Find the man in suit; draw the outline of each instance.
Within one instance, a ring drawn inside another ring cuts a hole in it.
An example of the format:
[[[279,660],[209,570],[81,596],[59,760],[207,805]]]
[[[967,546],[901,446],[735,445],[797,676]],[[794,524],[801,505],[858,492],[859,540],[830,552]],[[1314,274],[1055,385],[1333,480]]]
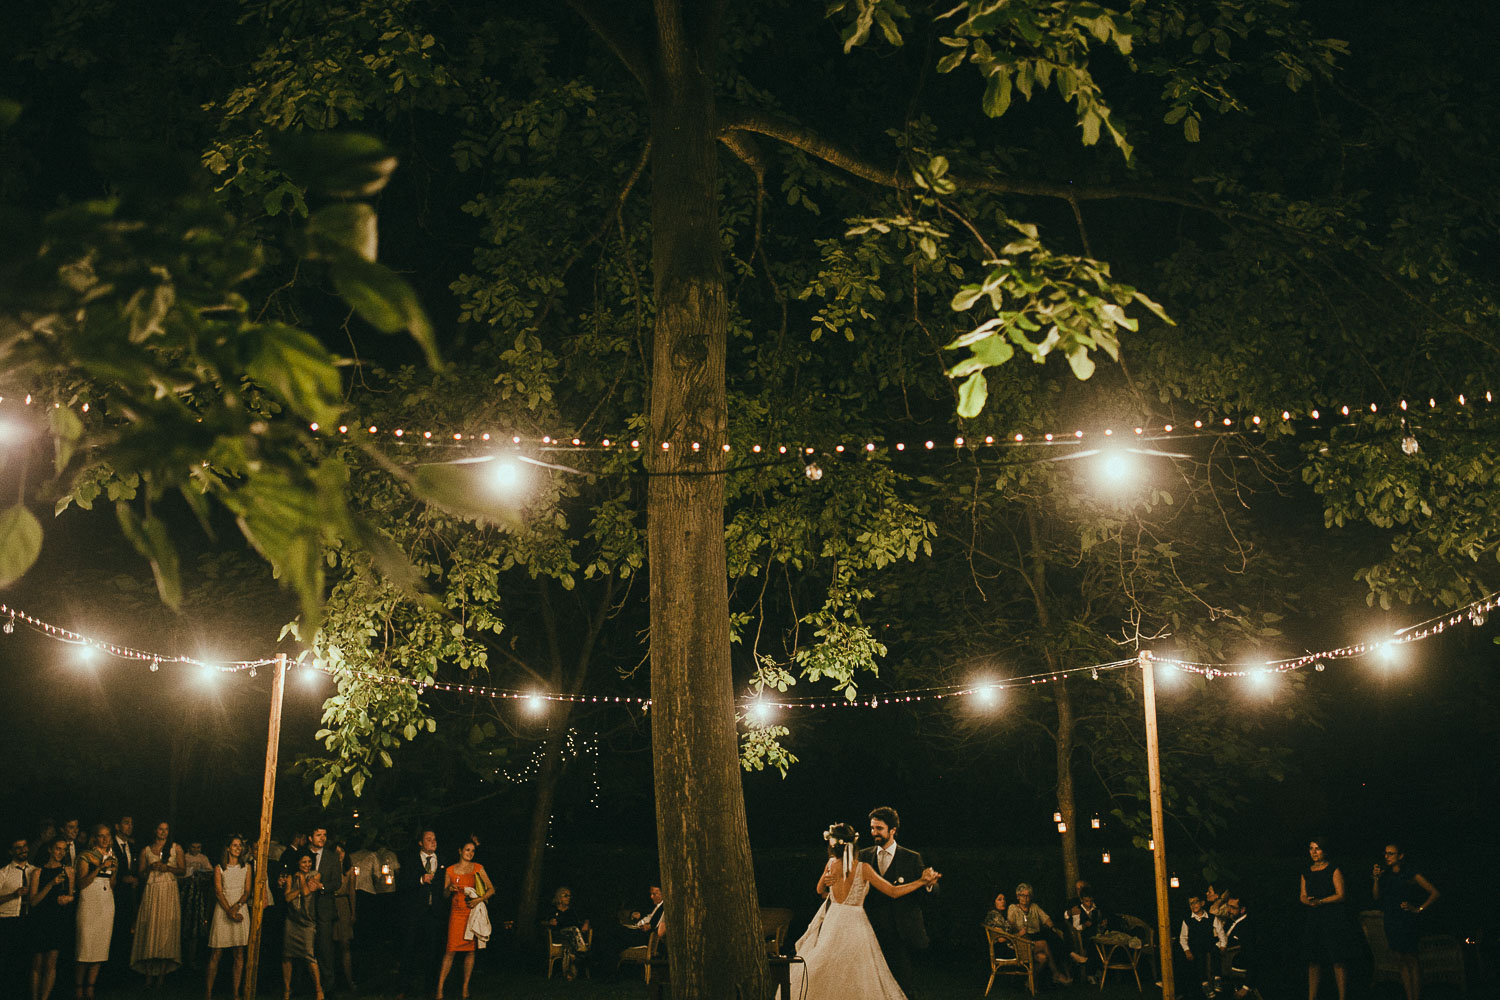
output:
[[[907,997],[915,1000],[910,951],[927,949],[928,942],[918,893],[911,893],[896,900],[871,890],[865,897],[865,910],[892,975]],[[900,822],[898,813],[891,807],[878,807],[869,814],[870,832],[874,845],[861,851],[858,857],[893,885],[907,884],[922,878],[924,863],[920,853],[897,846],[896,837]]]
[[[447,903],[444,893],[445,871],[437,856],[437,839],[434,830],[424,829],[420,833],[414,846],[400,854],[396,880],[397,899],[404,932],[401,977],[410,993],[423,996],[436,977],[437,966],[446,929]]]
[[[1233,985],[1235,1000],[1243,1000],[1257,993],[1258,977],[1258,966],[1253,923],[1249,920],[1248,903],[1243,894],[1232,892],[1225,894],[1225,916],[1221,918],[1216,930],[1221,952],[1222,979],[1215,989],[1216,994],[1224,991],[1224,982]]]
[[[90,845],[85,841],[80,841],[80,819],[74,818],[64,820],[59,835],[68,841],[67,850],[63,860],[68,867],[76,869],[78,855]]]
[[[133,817],[123,814],[114,825],[113,851],[119,862],[119,874],[113,888],[115,898],[113,931],[110,949],[110,962],[103,971],[108,981],[117,984],[127,980],[139,895],[139,858],[133,838]]]
[[[309,832],[307,848],[314,858],[314,870],[319,876],[322,886],[314,898],[315,930],[315,950],[322,980],[331,992],[336,964],[333,937],[333,927],[336,915],[334,898],[342,884],[342,868],[337,852],[328,843],[327,826],[317,825]]]

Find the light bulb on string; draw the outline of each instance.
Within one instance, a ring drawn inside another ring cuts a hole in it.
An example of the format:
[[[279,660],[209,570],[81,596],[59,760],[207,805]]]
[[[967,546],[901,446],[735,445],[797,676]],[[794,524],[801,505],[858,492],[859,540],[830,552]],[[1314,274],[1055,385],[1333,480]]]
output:
[[[4,622],[3,627],[4,634],[13,634],[15,630],[15,618],[13,613],[10,618]]]
[[[86,664],[92,663],[95,657],[96,650],[93,644],[85,640],[78,646],[77,656],[80,661]]]
[[[762,726],[766,725],[770,720],[772,716],[772,711],[771,706],[758,699],[750,706],[747,715],[754,724]]]
[[[1400,659],[1400,652],[1395,642],[1391,641],[1384,641],[1377,644],[1374,648],[1375,656],[1382,666],[1389,667],[1397,665]]]
[[[817,463],[810,463],[805,466],[804,471],[805,476],[811,481],[819,481],[823,475],[823,471]]]
[[[1140,475],[1140,459],[1125,448],[1109,448],[1099,453],[1095,466],[1095,475],[1101,485],[1112,490],[1121,490],[1130,486]]]
[[[1000,697],[1000,689],[998,685],[991,684],[987,684],[977,688],[973,693],[977,701],[982,705],[989,707],[996,705]]]
[[[528,710],[534,714],[539,713],[546,707],[546,700],[540,693],[532,693],[525,699],[525,703]]]
[[[512,493],[521,487],[523,480],[523,474],[520,461],[512,457],[497,457],[493,461],[490,473],[490,483],[495,490],[502,493]]]

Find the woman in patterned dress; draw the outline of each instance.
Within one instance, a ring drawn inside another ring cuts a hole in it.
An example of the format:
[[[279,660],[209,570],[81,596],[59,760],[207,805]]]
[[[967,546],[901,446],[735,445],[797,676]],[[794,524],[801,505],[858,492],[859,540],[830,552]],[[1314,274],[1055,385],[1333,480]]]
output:
[[[461,996],[467,999],[476,953],[476,941],[464,938],[470,911],[493,895],[494,885],[481,865],[474,862],[476,844],[470,840],[460,848],[459,861],[446,869],[444,890],[450,898],[450,911],[446,945],[440,968],[436,997],[442,1000],[445,981],[452,967],[454,954],[464,953],[462,989]]]
[[[184,857],[182,848],[171,841],[169,824],[162,820],[155,827],[155,840],[139,852],[139,874],[144,885],[137,914],[131,954],[131,968],[147,977],[147,987],[160,987],[166,975],[181,965],[181,916],[177,880],[184,872]]]
[[[282,877],[286,907],[286,916],[283,939],[283,967],[284,998],[291,998],[293,960],[305,960],[314,985],[316,1000],[325,1000],[315,949],[316,923],[313,894],[322,889],[321,877],[313,868],[313,855],[305,850],[297,852],[297,870]]]
[[[66,863],[67,842],[65,838],[55,837],[46,847],[46,863],[32,870],[28,885],[29,931],[34,956],[31,973],[31,1000],[47,1000],[55,983],[58,954],[69,940],[69,924],[73,917],[72,905],[75,901],[74,872]]]
[[[113,929],[115,908],[115,883],[118,876],[118,861],[113,851],[113,834],[109,825],[99,824],[93,828],[91,847],[78,855],[74,882],[77,892],[75,988],[78,995],[92,999],[101,965],[108,960]]]
[[[220,864],[213,871],[215,904],[208,939],[209,956],[205,987],[205,1000],[210,998],[222,952],[227,948],[232,954],[232,996],[237,997],[240,991],[249,933],[249,910],[253,886],[252,869],[244,857],[245,844],[243,838],[234,835],[225,848]]]

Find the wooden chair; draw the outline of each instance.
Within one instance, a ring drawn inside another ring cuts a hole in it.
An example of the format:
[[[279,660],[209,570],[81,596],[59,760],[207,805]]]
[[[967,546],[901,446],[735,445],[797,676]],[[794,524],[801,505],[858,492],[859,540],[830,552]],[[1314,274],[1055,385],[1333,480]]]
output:
[[[760,911],[761,931],[765,949],[768,956],[773,957],[781,955],[786,933],[792,920],[793,912],[790,908],[772,908],[762,907]]]
[[[563,959],[564,953],[562,943],[553,940],[553,927],[545,926],[548,956],[546,977],[550,978],[553,972],[554,966]],[[591,927],[582,934],[586,946],[591,952],[593,937],[593,928]],[[590,975],[587,964],[584,964],[583,969],[585,975]]]
[[[1140,939],[1122,932],[1116,932],[1096,936],[1093,943],[1101,962],[1101,969],[1099,987],[1102,992],[1109,970],[1131,970],[1137,983],[1138,992],[1144,992],[1138,967],[1142,954],[1144,942]]]
[[[995,927],[985,927],[991,972],[984,994],[988,995],[997,976],[1001,974],[1024,976],[1028,990],[1033,997],[1036,993],[1033,941]],[[1002,945],[1002,955],[997,955],[996,945]],[[1003,954],[1006,947],[1011,951],[1010,955]]]
[[[1150,960],[1153,981],[1160,981],[1160,953],[1156,937],[1156,929],[1141,918],[1127,914],[1121,914],[1120,919],[1126,932],[1132,936],[1140,939],[1142,943],[1141,954]]]
[[[638,964],[642,966],[644,982],[649,985],[651,981],[652,962],[657,957],[659,948],[659,936],[653,932],[649,936],[645,944],[626,948],[621,951],[617,963],[617,971],[623,964]]]

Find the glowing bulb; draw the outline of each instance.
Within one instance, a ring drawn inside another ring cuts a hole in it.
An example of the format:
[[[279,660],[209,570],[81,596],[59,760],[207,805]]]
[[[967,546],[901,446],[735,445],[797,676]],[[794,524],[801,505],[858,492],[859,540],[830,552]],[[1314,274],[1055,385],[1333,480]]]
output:
[[[1269,667],[1265,668],[1254,669],[1248,672],[1248,678],[1257,690],[1265,691],[1270,689],[1273,672]]]
[[[211,663],[206,662],[201,664],[200,669],[200,680],[206,684],[211,684],[216,680],[217,668]]]
[[[1391,641],[1384,641],[1375,646],[1375,653],[1378,660],[1385,666],[1392,666],[1398,663],[1400,658],[1400,652],[1395,642]]]
[[[819,465],[815,463],[809,463],[804,469],[804,473],[809,480],[815,482],[822,479],[823,471]]]
[[[541,694],[533,693],[526,698],[526,706],[528,710],[534,713],[540,713],[545,707],[546,701]]]
[[[997,685],[986,685],[976,689],[974,693],[977,700],[982,704],[986,706],[992,706],[999,702],[1000,691]]]
[[[87,663],[91,663],[94,659],[96,650],[92,643],[84,642],[79,646],[77,655],[80,661]]]
[[[21,441],[25,436],[25,427],[19,422],[7,419],[0,419],[0,445],[8,445]]]
[[[502,492],[509,493],[519,488],[522,482],[522,473],[520,462],[513,458],[497,458],[493,463],[491,471],[491,482],[493,487]]]
[[[764,725],[768,723],[772,715],[771,707],[763,702],[757,700],[750,708],[748,714],[751,720],[758,725]]]
[[[1110,449],[1101,453],[1097,466],[1097,476],[1104,485],[1114,488],[1120,488],[1128,485],[1139,474],[1139,463],[1129,452],[1122,449]]]

